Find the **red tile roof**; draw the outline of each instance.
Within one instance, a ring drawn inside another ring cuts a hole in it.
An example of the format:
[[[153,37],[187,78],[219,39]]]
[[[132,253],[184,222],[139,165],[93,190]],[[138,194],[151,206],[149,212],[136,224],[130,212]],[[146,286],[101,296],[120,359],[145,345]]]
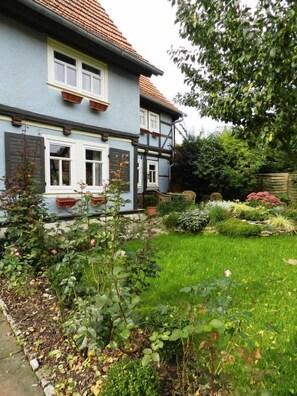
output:
[[[119,30],[103,8],[97,0],[35,0],[36,2],[77,25],[83,29],[129,53],[141,60],[147,63],[150,63],[142,57],[132,46]]]
[[[148,78],[144,76],[140,76],[139,83],[141,96],[142,96],[156,103],[166,107],[181,115],[183,114],[178,108],[167,99],[160,92],[154,85],[149,78]]]

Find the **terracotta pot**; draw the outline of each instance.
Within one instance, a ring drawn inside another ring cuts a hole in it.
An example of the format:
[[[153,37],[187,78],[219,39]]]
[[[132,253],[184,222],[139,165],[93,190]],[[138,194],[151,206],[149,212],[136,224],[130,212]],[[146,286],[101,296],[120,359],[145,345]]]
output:
[[[97,205],[107,204],[105,203],[107,202],[106,198],[102,197],[91,197],[91,203],[96,206]]]
[[[83,97],[80,96],[75,94],[63,91],[61,92],[62,96],[62,99],[65,101],[76,104],[80,104],[83,98]]]
[[[108,106],[109,105],[105,104],[91,100],[90,99],[89,104],[91,109],[98,111],[106,111],[108,107]]]
[[[146,207],[147,215],[150,216],[155,216],[157,213],[157,207],[155,206],[148,206]]]
[[[56,205],[61,208],[66,208],[74,206],[78,201],[78,199],[72,198],[56,198]]]

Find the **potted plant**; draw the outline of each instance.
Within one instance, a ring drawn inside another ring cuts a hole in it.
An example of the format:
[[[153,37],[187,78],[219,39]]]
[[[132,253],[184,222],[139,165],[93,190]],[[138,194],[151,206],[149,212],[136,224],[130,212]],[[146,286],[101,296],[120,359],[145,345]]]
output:
[[[156,215],[157,209],[158,200],[157,196],[151,194],[149,195],[145,195],[144,198],[144,206],[146,209],[148,216],[152,216]]]

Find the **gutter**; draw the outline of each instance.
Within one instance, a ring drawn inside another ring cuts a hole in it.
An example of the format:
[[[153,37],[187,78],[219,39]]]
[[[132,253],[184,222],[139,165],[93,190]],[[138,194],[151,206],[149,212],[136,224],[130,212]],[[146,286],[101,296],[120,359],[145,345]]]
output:
[[[152,65],[134,56],[128,52],[123,50],[119,48],[107,41],[91,33],[80,27],[74,23],[69,21],[68,20],[42,5],[38,4],[35,0],[16,0],[17,2],[50,19],[77,33],[85,38],[106,49],[122,57],[144,69],[155,75],[163,75],[163,71]]]

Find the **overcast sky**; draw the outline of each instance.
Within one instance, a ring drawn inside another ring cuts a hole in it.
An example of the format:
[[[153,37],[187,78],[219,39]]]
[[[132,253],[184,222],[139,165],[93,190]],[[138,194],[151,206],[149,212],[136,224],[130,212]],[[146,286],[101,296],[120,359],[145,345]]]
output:
[[[182,44],[178,34],[178,27],[174,25],[175,14],[168,0],[98,0],[123,34],[137,51],[153,65],[164,71],[164,75],[156,77],[153,75],[152,80],[155,85],[163,94],[167,98],[173,102],[173,100],[177,92],[185,92],[186,88],[183,82],[183,76],[171,60],[167,52],[172,46],[176,47]],[[197,111],[191,108],[188,108],[177,105],[181,110],[188,114],[185,120],[185,124],[188,130],[198,132],[203,128],[206,132],[211,132],[215,130],[218,124],[209,119],[201,119]]]

